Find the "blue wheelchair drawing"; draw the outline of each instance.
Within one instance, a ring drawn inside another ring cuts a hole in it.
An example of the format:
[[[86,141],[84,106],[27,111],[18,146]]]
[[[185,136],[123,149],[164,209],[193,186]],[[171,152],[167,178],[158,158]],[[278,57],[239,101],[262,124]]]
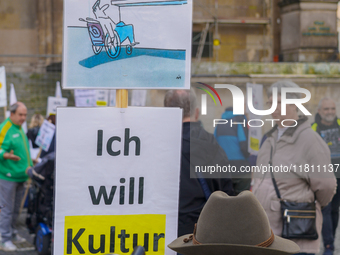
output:
[[[111,18],[105,14],[105,10],[110,6],[106,5],[100,7],[100,0],[97,0],[92,8],[96,19],[90,18],[86,18],[86,20],[81,18],[78,20],[82,21],[87,22],[87,26],[89,34],[92,44],[92,49],[95,54],[99,54],[105,47],[106,52],[109,57],[114,58],[118,57],[121,51],[121,47],[124,46],[126,47],[126,52],[129,56],[132,52],[133,47],[139,42],[135,42],[134,35],[134,27],[130,24],[126,25],[123,21],[119,21],[116,25]]]

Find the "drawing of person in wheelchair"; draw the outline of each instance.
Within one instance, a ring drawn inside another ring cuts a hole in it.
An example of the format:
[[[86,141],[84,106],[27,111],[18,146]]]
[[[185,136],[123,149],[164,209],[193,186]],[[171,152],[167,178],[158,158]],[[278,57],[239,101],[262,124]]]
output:
[[[87,26],[92,45],[93,52],[96,54],[100,53],[104,47],[109,57],[114,58],[118,57],[120,53],[122,45],[126,47],[126,52],[129,56],[132,52],[132,47],[139,43],[134,41],[134,29],[133,25],[127,25],[122,21],[115,23],[105,12],[110,6],[106,4],[100,7],[100,0],[97,0],[93,6],[92,5],[92,10],[94,14],[96,19],[94,19],[87,17],[86,20],[81,18],[78,20],[82,21],[87,22]]]

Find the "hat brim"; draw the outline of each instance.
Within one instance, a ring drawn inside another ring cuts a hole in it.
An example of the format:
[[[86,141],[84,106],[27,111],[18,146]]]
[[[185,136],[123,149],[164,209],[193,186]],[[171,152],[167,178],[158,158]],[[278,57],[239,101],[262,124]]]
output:
[[[192,243],[192,240],[186,243],[183,240],[192,234],[188,234],[178,238],[168,245],[169,248],[175,251],[184,255],[226,255],[224,254],[243,255],[245,254],[250,255],[285,255],[299,253],[300,249],[298,245],[292,241],[285,239],[275,235],[274,242],[270,246],[266,247],[262,247],[250,245],[221,244],[213,243],[200,244],[196,245]]]

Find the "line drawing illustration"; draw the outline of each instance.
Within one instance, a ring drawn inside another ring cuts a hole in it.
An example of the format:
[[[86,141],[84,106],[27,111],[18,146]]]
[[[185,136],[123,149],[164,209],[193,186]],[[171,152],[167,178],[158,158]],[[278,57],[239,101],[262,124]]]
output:
[[[123,44],[126,48],[126,54],[131,55],[133,46],[139,44],[139,42],[135,42],[134,27],[132,24],[125,24],[125,22],[121,20],[121,7],[148,6],[180,5],[186,4],[188,0],[170,1],[147,2],[121,3],[115,3],[123,1],[112,0],[111,4],[119,8],[119,20],[117,23],[113,21],[111,17],[104,12],[111,6],[107,4],[100,6],[101,0],[97,0],[92,7],[93,14],[95,15],[96,19],[88,17],[84,20],[82,17],[78,19],[87,23],[88,32],[91,39],[93,52],[97,55],[105,48],[108,56],[112,58],[115,58],[119,56]]]
[[[63,82],[65,87],[82,89],[95,88],[116,88],[120,87],[137,88],[159,88],[190,87],[192,13],[192,0],[73,0],[65,2],[65,11],[63,56],[65,60],[63,64],[64,71]]]
[[[121,48],[124,42],[128,42],[125,44],[126,52],[129,56],[132,52],[132,47],[139,43],[134,41],[134,27],[130,24],[125,24],[122,20],[116,23],[104,12],[110,7],[107,3],[100,8],[100,0],[97,0],[93,6],[92,9],[96,19],[88,17],[85,20],[81,18],[79,20],[87,23],[89,35],[91,39],[93,52],[97,55],[101,52],[104,47],[105,47],[108,56],[112,58],[116,58],[120,54]]]

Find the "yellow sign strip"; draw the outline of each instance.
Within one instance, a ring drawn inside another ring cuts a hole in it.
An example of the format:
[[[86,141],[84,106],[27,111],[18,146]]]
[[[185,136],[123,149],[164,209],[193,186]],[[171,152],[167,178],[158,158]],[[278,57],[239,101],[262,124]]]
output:
[[[147,254],[164,254],[165,248],[165,237],[166,215],[145,214],[147,215],[105,215],[83,216],[65,216],[64,250],[64,254],[70,254],[74,255],[83,254],[131,254],[134,247],[138,245],[143,246]]]

